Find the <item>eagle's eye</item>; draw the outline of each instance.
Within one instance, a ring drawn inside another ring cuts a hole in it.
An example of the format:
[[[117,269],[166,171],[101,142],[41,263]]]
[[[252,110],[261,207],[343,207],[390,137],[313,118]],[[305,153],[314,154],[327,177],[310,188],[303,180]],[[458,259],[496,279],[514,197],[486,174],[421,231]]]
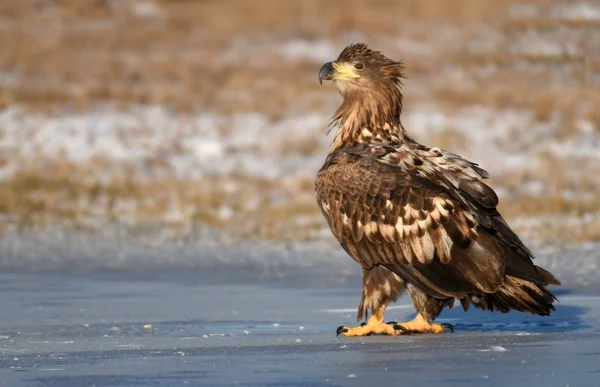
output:
[[[365,69],[365,65],[362,63],[359,62],[354,64],[354,69],[357,71],[363,71]]]

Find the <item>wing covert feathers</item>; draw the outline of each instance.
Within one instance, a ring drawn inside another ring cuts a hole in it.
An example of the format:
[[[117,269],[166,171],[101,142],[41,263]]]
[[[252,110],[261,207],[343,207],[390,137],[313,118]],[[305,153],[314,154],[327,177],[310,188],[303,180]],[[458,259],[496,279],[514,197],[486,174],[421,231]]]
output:
[[[480,180],[487,177],[487,172],[462,158],[440,149],[401,143],[393,146],[389,144],[362,144],[338,150],[331,154],[317,176],[316,185],[317,200],[334,234],[349,254],[367,270],[380,265],[386,266],[404,280],[434,297],[455,297],[461,299],[472,293],[524,294],[530,289],[521,283],[521,277],[543,286],[558,282],[549,272],[533,265],[531,253],[508,226],[497,211],[498,198],[494,191]],[[532,304],[522,304],[521,309],[533,310]],[[513,279],[505,282],[505,274],[510,274]],[[502,309],[502,302],[498,301],[498,309]]]

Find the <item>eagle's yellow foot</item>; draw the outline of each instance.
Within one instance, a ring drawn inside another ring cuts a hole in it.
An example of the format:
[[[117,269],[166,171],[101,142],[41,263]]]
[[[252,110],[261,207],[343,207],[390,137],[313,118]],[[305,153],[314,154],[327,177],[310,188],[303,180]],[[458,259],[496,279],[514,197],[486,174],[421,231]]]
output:
[[[382,318],[378,318],[373,316],[366,322],[357,327],[351,327],[341,326],[337,328],[337,335],[344,334],[342,335],[352,337],[359,336],[367,336],[373,334],[382,334],[395,336],[403,333],[406,330],[401,326],[389,323],[384,323]]]
[[[440,334],[444,332],[446,327],[452,332],[454,332],[454,326],[448,323],[437,324],[439,323],[432,323],[422,316],[423,315],[418,314],[414,319],[408,322],[394,323],[394,329],[402,329],[408,333],[425,333],[430,332],[436,334]]]

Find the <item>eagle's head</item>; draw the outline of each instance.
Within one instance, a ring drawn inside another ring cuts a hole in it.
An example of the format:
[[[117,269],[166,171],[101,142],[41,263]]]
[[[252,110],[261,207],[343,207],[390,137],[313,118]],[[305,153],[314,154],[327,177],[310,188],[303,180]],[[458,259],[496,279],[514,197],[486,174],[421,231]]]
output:
[[[394,89],[398,91],[401,85],[401,80],[405,77],[403,73],[404,67],[401,61],[395,61],[387,57],[380,52],[369,49],[363,42],[346,47],[335,61],[325,63],[321,68],[319,72],[319,80],[321,84],[323,80],[333,80],[340,92],[345,96],[353,92],[358,92],[362,91],[371,92],[381,91],[385,89]]]
[[[395,61],[387,57],[380,52],[369,49],[365,44],[360,43],[348,46],[342,51],[337,60],[324,64],[319,71],[319,81],[333,80],[345,100],[332,118],[329,128],[344,125],[344,130],[353,134],[348,138],[359,136],[362,128],[367,127],[375,128],[379,127],[384,128],[389,126],[401,130],[400,118],[403,98],[401,90],[404,66],[401,61]]]

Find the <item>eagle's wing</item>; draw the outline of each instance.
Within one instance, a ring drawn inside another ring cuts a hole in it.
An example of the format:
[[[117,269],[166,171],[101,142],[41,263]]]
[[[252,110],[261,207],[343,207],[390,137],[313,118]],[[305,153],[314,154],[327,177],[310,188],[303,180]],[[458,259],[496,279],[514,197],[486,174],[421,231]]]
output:
[[[505,273],[510,270],[517,270],[520,277],[536,279],[536,267],[532,264],[530,252],[506,224],[496,209],[498,198],[492,189],[480,180],[488,176],[483,169],[455,155],[434,148],[416,147],[405,144],[364,144],[353,147],[341,149],[331,154],[317,176],[316,183],[317,200],[333,232],[347,252],[367,270],[376,265],[384,265],[432,297],[461,297],[469,293],[494,292],[503,282]]]

